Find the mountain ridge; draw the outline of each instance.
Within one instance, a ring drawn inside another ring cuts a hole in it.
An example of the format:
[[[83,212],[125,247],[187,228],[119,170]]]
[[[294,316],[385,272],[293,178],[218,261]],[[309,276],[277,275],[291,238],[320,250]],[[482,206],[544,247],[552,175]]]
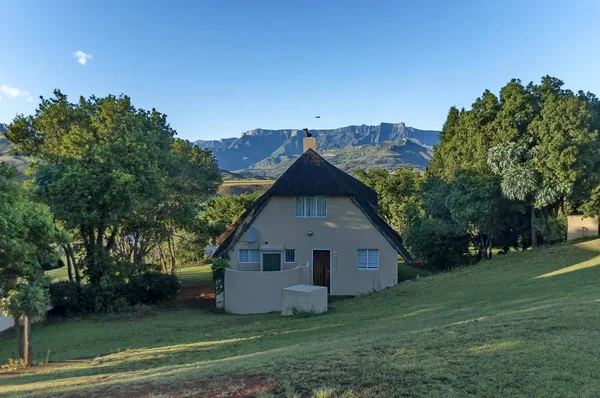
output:
[[[337,166],[348,172],[353,172],[359,167],[367,168],[380,167],[392,169],[401,164],[409,164],[422,171],[432,156],[432,146],[437,145],[439,131],[431,130],[421,130],[407,126],[403,123],[381,123],[377,125],[354,125],[332,129],[311,129],[311,134],[317,139],[319,152]],[[302,139],[306,136],[301,129],[286,129],[274,130],[258,128],[244,132],[240,137],[225,138],[220,140],[198,140],[193,143],[202,148],[211,150],[217,159],[220,168],[225,170],[274,178],[278,177],[302,152]],[[361,152],[355,148],[367,147]],[[371,154],[367,157],[363,156],[365,151]]]

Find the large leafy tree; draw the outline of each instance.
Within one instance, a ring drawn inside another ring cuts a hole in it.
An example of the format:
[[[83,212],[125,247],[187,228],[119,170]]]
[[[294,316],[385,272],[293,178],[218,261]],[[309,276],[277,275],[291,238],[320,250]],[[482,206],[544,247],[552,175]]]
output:
[[[598,139],[599,118],[597,98],[591,94],[577,93],[562,89],[563,81],[546,76],[539,85],[530,84],[526,89],[517,80],[510,83],[519,87],[518,93],[512,100],[513,106],[516,101],[520,106],[514,114],[508,116],[512,123],[505,122],[503,130],[505,140],[488,150],[488,164],[491,170],[501,178],[502,191],[507,198],[528,202],[531,207],[532,244],[536,246],[537,238],[535,214],[537,208],[544,219],[555,214],[568,201],[577,207],[584,206],[589,199],[594,188],[598,186],[600,143]]]
[[[598,135],[600,115],[598,101],[593,94],[580,92],[576,93],[562,89],[563,81],[547,76],[538,84],[523,85],[518,79],[514,79],[501,89],[499,98],[487,90],[466,110],[451,109],[440,137],[440,143],[427,170],[427,175],[452,181],[459,170],[472,170],[482,174],[493,173],[499,177],[502,195],[519,204],[528,205],[531,220],[521,226],[531,226],[531,235],[526,240],[536,245],[538,232],[536,228],[568,203],[571,208],[582,210],[589,214],[598,214],[600,207],[594,204],[595,192],[600,192],[598,177],[599,154]],[[513,206],[514,214],[521,214],[522,206]]]
[[[0,311],[16,319],[19,345],[19,355],[27,367],[31,364],[31,317],[45,314],[48,297],[47,287],[43,282],[43,265],[56,263],[58,259],[56,244],[62,237],[57,233],[50,213],[47,207],[29,200],[20,186],[11,181],[15,171],[0,161],[0,292],[3,297],[0,301]]]
[[[384,169],[375,169],[367,171],[360,169],[357,170],[356,175],[361,181],[375,190],[378,195],[378,210],[379,214],[385,221],[399,232],[403,233],[409,225],[422,216],[422,204],[420,192],[420,188],[422,181],[422,177],[420,172],[409,166],[401,166],[390,172]]]
[[[214,244],[219,236],[249,208],[256,200],[260,196],[257,192],[252,194],[228,195],[216,196],[206,201],[202,206],[202,210],[200,214],[200,221],[206,226],[209,233],[209,242]]]
[[[67,255],[81,247],[84,271],[93,285],[98,285],[104,276],[114,274],[116,264],[113,253],[120,238],[126,237],[141,244],[146,237],[131,235],[142,231],[151,240],[169,239],[175,229],[169,226],[169,220],[182,217],[181,213],[189,208],[181,204],[202,200],[202,192],[215,190],[219,179],[214,158],[204,151],[190,148],[189,143],[174,141],[175,132],[169,125],[163,113],[135,108],[127,96],[116,96],[81,98],[73,104],[59,91],[55,91],[53,98],[44,98],[33,116],[17,116],[5,134],[20,152],[37,160],[35,174],[39,198],[50,207],[57,221],[63,225],[80,244],[76,247],[65,245]],[[147,249],[139,247],[141,255],[135,255],[135,261],[140,261]],[[77,256],[66,256],[76,262]]]
[[[454,221],[469,233],[473,243],[477,247],[480,259],[489,259],[492,255],[492,246],[494,238],[504,227],[502,220],[503,214],[502,210],[503,202],[498,183],[494,177],[469,170],[459,172],[453,181],[446,201],[446,205]]]

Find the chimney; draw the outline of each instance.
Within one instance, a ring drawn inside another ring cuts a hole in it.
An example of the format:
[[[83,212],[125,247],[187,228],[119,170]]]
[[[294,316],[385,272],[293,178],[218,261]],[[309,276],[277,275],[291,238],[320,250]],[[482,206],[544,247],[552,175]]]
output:
[[[309,149],[311,149],[316,152],[317,148],[317,145],[316,138],[312,136],[309,132],[307,128],[303,129],[307,135],[308,136],[303,139],[303,153],[307,151]]]

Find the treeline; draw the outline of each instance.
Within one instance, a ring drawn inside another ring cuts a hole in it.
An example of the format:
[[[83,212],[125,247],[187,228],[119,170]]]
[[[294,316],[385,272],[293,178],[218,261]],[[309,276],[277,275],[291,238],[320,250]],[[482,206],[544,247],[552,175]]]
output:
[[[381,170],[365,172],[359,170],[358,177],[376,190],[380,196],[380,215],[402,234],[413,255],[440,268],[448,268],[478,260],[491,258],[493,247],[505,252],[511,248],[523,249],[543,243],[548,244],[565,240],[567,214],[598,215],[600,208],[600,105],[596,96],[588,92],[566,90],[559,79],[547,76],[538,84],[530,83],[526,85],[515,79],[502,88],[498,97],[487,89],[468,109],[451,108],[440,136],[440,144],[435,149],[433,158],[423,175],[404,166],[391,173]]]

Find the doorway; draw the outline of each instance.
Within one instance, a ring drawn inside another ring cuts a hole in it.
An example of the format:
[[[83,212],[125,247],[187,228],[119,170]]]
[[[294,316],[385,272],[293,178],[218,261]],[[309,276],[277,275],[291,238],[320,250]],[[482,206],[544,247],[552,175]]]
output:
[[[313,252],[313,285],[318,286],[322,286],[327,287],[328,293],[330,293],[330,260],[331,262],[330,250],[314,249]]]

